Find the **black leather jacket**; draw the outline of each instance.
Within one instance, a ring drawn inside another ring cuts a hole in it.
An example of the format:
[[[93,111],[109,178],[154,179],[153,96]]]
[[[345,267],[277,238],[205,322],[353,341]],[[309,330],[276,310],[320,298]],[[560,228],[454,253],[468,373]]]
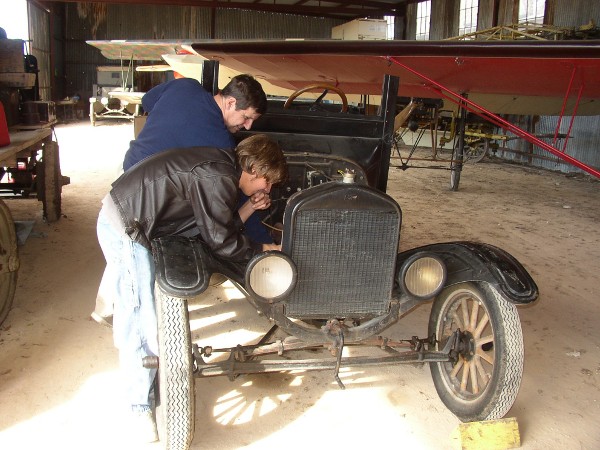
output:
[[[208,147],[195,147],[168,150],[142,160],[120,176],[112,185],[111,196],[120,214],[127,233],[134,240],[150,248],[149,241],[162,236],[181,234],[198,234],[216,256],[235,261],[246,261],[262,250],[262,245],[252,242],[243,233],[243,224],[238,213],[239,183],[241,173],[232,151]]]

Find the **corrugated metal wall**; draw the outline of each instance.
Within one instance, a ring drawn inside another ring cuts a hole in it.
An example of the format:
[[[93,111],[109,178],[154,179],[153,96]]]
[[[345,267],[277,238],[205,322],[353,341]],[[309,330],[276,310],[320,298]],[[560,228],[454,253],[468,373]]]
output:
[[[430,39],[433,40],[440,40],[457,34],[456,30],[458,30],[458,14],[460,1],[458,0],[437,1],[433,0],[431,4],[431,16]]]
[[[48,12],[31,3],[28,3],[29,27],[30,42],[27,45],[27,51],[37,59],[38,72],[39,100],[52,100],[51,85],[51,81],[50,76],[52,72],[50,58],[50,37],[49,16]]]
[[[507,25],[516,23],[518,19],[518,10],[519,0],[500,0],[499,4],[498,13],[498,23],[491,26]],[[553,0],[546,0],[551,1]]]
[[[552,24],[561,27],[576,27],[589,23],[590,19],[594,21],[596,25],[600,25],[600,1],[596,0],[552,0],[555,4],[554,9],[554,14]]]
[[[407,5],[406,16],[406,40],[414,40],[416,36],[416,25],[417,7],[417,3],[412,3]]]
[[[583,161],[588,165],[596,167],[600,167],[600,153],[598,150],[600,147],[599,118],[595,116],[577,116],[574,121],[567,144],[568,154],[578,160]],[[566,172],[571,172],[575,170],[573,166],[555,158],[554,161],[543,159],[534,160],[535,166]],[[542,135],[554,134],[558,121],[557,117],[546,116],[541,118],[536,125],[536,133]],[[559,133],[566,136],[567,132],[569,131],[570,117],[564,117],[560,124]],[[554,156],[536,147],[533,150],[534,155],[539,155],[544,157]],[[560,138],[554,146],[562,150],[565,140],[561,139]],[[545,141],[552,144],[552,138]]]
[[[228,9],[217,11],[216,15],[215,38],[220,39],[285,38],[331,38],[331,28],[341,24],[345,21],[322,18],[296,16],[264,12]]]
[[[65,95],[73,95],[78,92],[84,100],[92,94],[92,87],[96,80],[96,67],[104,65],[119,65],[118,61],[105,60],[97,49],[86,44],[86,40],[127,39],[132,40],[161,39],[211,39],[304,38],[330,38],[332,26],[340,25],[343,21],[323,18],[296,16],[235,9],[216,9],[174,6],[83,3],[67,3],[66,8],[66,40],[65,69],[67,82]]]

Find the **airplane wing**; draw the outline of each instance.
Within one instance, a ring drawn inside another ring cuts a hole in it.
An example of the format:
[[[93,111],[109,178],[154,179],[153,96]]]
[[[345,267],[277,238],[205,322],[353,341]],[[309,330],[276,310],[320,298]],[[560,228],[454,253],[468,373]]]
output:
[[[191,44],[195,52],[239,72],[250,73],[275,85],[294,90],[316,83],[333,84],[346,93],[367,94],[380,94],[383,73],[400,77],[399,95],[408,97],[431,98],[444,98],[446,93],[438,84],[457,94],[466,94],[471,100],[496,113],[531,115],[556,115],[577,105],[577,114],[600,114],[600,41],[353,41],[331,40],[281,40],[225,41],[213,40]]]
[[[187,77],[201,80],[202,72],[202,62],[207,59],[194,53],[191,44],[198,41],[180,40],[91,40],[86,43],[99,49],[105,58],[123,62],[131,60],[138,61],[163,61],[168,64],[145,65],[136,67],[137,72],[152,72],[173,70],[182,74]],[[270,84],[266,79],[260,79],[263,89],[271,95],[289,96],[295,89],[286,89]],[[233,70],[224,64],[220,64],[219,77],[219,85],[224,87],[231,78],[241,72]],[[177,54],[182,50],[186,50],[195,54]],[[316,98],[319,94],[308,94],[307,96]]]
[[[316,40],[263,40],[259,41],[214,41],[193,43],[192,47],[197,54],[218,61],[229,68],[250,74],[289,89],[300,89],[309,84],[322,83],[331,84],[348,93],[378,94],[384,73],[396,76],[400,79],[399,96],[447,99],[551,153],[561,159],[599,178],[600,170],[578,160],[566,152],[567,138],[562,149],[546,142],[502,118],[497,114],[554,115],[562,116],[582,114],[600,115],[600,40],[544,41],[370,41]]]
[[[178,40],[143,40],[139,41],[121,40],[88,40],[86,43],[99,49],[104,57],[110,59],[127,61],[132,59],[136,61],[162,61],[162,55],[167,54],[175,54],[180,50],[185,49],[191,45],[194,41]]]

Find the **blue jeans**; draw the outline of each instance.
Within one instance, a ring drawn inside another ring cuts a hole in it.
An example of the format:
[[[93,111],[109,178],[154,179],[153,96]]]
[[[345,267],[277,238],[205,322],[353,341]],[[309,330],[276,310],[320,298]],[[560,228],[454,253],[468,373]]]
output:
[[[99,242],[107,263],[104,276],[114,299],[113,334],[114,343],[119,352],[120,367],[124,384],[126,400],[134,410],[143,410],[150,407],[149,397],[155,375],[157,370],[143,368],[142,359],[146,356],[156,356],[158,352],[157,331],[157,322],[154,295],[155,268],[151,251],[130,239],[130,237],[107,220],[102,209],[97,221],[97,233]]]

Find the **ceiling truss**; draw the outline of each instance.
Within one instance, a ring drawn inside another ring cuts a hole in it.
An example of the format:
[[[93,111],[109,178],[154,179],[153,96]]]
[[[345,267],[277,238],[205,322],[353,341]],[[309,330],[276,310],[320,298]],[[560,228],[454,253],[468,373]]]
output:
[[[95,3],[108,3],[119,4],[188,6],[218,9],[242,9],[267,12],[351,20],[358,18],[379,18],[388,15],[401,17],[405,15],[407,4],[419,2],[416,0],[371,0],[363,1],[341,0],[332,1],[310,0],[252,0],[242,1],[220,0],[94,0]],[[78,0],[45,0],[46,3],[55,2],[74,2]]]

